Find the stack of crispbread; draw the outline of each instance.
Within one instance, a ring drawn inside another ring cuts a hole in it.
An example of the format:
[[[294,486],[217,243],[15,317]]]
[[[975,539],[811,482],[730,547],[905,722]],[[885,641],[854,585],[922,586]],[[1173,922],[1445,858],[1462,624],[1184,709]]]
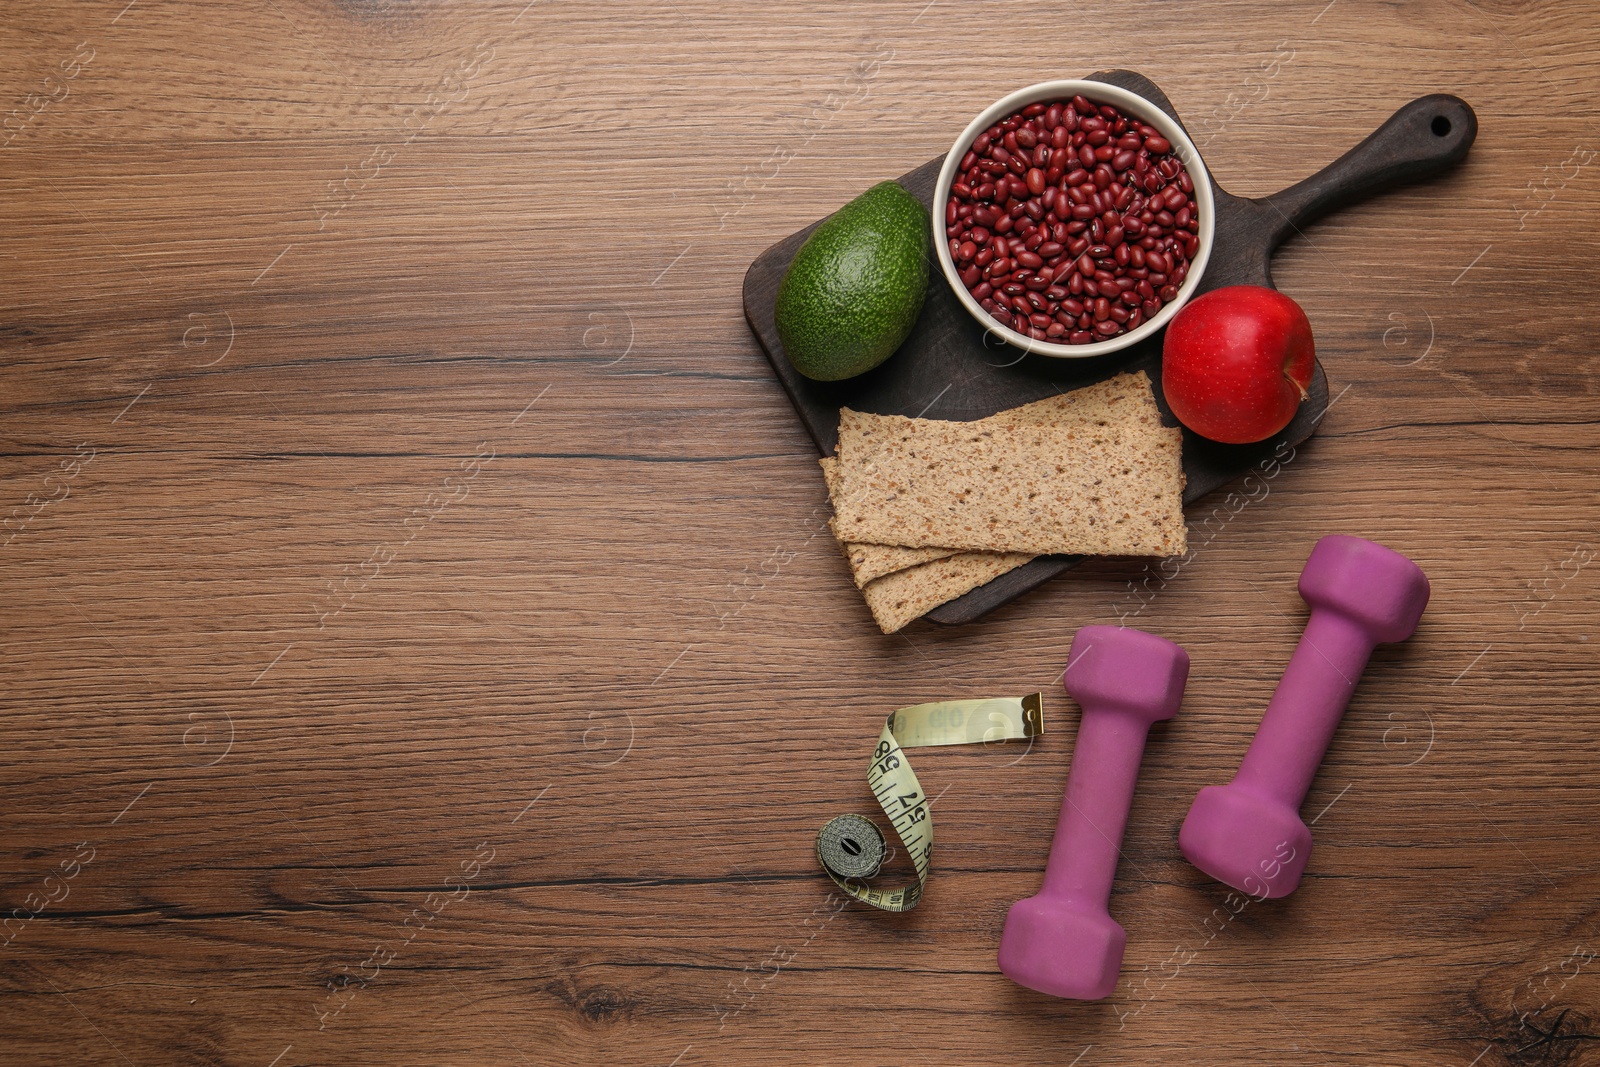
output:
[[[966,424],[842,411],[837,455],[820,460],[836,514],[832,526],[868,605],[884,634],[1042,554],[1177,556],[1186,550],[1180,430],[1162,426],[1147,376],[1138,371]]]

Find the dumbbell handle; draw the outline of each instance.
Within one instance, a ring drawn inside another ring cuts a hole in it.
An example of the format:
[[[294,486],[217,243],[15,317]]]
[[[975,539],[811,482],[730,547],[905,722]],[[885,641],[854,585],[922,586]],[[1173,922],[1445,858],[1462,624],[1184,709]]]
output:
[[[1373,640],[1354,621],[1332,609],[1314,608],[1301,639],[1277,687],[1234,781],[1280,800],[1296,811],[1301,806],[1373,649]]]
[[[1114,708],[1098,708],[1085,705],[1055,836],[1052,844],[1040,895],[1068,901],[1079,901],[1103,908],[1109,900],[1122,840],[1150,724],[1148,717]]]

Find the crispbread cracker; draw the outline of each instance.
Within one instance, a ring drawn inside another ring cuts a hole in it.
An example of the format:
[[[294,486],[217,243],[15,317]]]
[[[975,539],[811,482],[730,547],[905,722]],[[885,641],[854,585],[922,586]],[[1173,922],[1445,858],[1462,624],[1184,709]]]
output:
[[[1065,393],[998,413],[978,422],[985,425],[1057,425],[1080,422],[1107,423],[1115,419],[1159,428],[1160,417],[1146,373],[1139,371],[1120,375]],[[839,543],[850,565],[855,583],[860,589],[879,577],[926,562],[955,556],[956,550],[932,546],[917,548],[852,542],[841,539]],[[837,458],[828,456],[820,461],[831,498],[837,494]]]
[[[1027,562],[1033,557],[1025,554],[970,552],[917,565],[882,576],[864,586],[862,592],[868,606],[883,633],[892,634],[939,605],[962,595]]]
[[[876,578],[920,564],[956,555],[959,550],[939,547],[907,548],[898,546],[856,543],[840,540],[839,544],[850,566],[856,586],[861,589]],[[831,499],[835,494],[838,477],[835,457],[824,457],[820,461]]]
[[[841,410],[835,534],[846,541],[919,547],[934,546],[1000,552],[1171,556],[1187,547],[1182,508],[1181,436],[1177,431],[1118,420],[1065,426],[1008,426],[980,423],[951,423]]]

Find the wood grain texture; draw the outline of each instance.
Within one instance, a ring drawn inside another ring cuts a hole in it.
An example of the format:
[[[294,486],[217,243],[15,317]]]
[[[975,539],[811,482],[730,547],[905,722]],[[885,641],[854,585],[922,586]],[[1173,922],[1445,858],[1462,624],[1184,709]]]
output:
[[[113,1065],[882,1063],[1600,1064],[1600,795],[1596,567],[1600,193],[1600,14],[1578,2],[1035,5],[615,5],[89,0],[13,5],[0,38],[0,591],[0,918],[0,1063]],[[1174,100],[1224,188],[1255,197],[1292,185],[1417,95],[1448,91],[1473,102],[1482,128],[1469,160],[1440,180],[1341,210],[1281,249],[1273,280],[1305,306],[1328,353],[1329,416],[1257,498],[1190,515],[1194,553],[1177,574],[1092,562],[971,626],[878,636],[829,537],[814,454],[741,318],[740,279],[761,250],[865,188],[933,157],[974,113],[1016,85],[1116,66],[1144,71]],[[1375,655],[1309,798],[1318,847],[1299,893],[1242,910],[1177,856],[1175,832],[1195,791],[1232,773],[1305,618],[1293,582],[1315,538],[1334,530],[1371,536],[1418,559],[1435,594],[1417,637]],[[1014,988],[993,967],[1005,907],[1037,888],[1073,743],[1076,712],[1054,686],[1075,627],[1120,618],[1182,643],[1195,660],[1184,711],[1150,741],[1111,908],[1131,934],[1118,992],[1100,1004],[1061,1003]],[[810,842],[826,817],[868,804],[862,770],[880,715],[918,701],[1040,689],[1058,694],[1033,748],[930,751],[916,765],[937,803],[939,845],[925,903],[900,919],[832,904]],[[1004,18],[1051,47],[1024,57]]]

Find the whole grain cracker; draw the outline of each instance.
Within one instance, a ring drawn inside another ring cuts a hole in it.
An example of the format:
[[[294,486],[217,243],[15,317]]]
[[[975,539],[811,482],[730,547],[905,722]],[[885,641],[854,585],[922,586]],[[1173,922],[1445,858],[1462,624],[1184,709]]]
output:
[[[1082,422],[1105,424],[1121,421],[1159,428],[1160,416],[1147,375],[1140,371],[1120,374],[1088,386],[997,413],[977,423],[987,425],[1057,425]],[[916,548],[855,542],[839,539],[858,589],[881,576],[938,559],[948,558],[956,554],[955,550],[934,546]],[[836,495],[838,482],[836,457],[826,457],[820,460],[831,498]]]
[[[1186,550],[1182,509],[1181,437],[1177,431],[1115,420],[1056,427],[955,423],[875,415],[844,409],[841,413],[835,534],[846,541],[1002,552],[1171,556]]]
[[[882,576],[866,584],[862,590],[865,601],[883,633],[892,634],[939,605],[962,595],[1033,559],[1027,554],[970,552],[918,565]]]

